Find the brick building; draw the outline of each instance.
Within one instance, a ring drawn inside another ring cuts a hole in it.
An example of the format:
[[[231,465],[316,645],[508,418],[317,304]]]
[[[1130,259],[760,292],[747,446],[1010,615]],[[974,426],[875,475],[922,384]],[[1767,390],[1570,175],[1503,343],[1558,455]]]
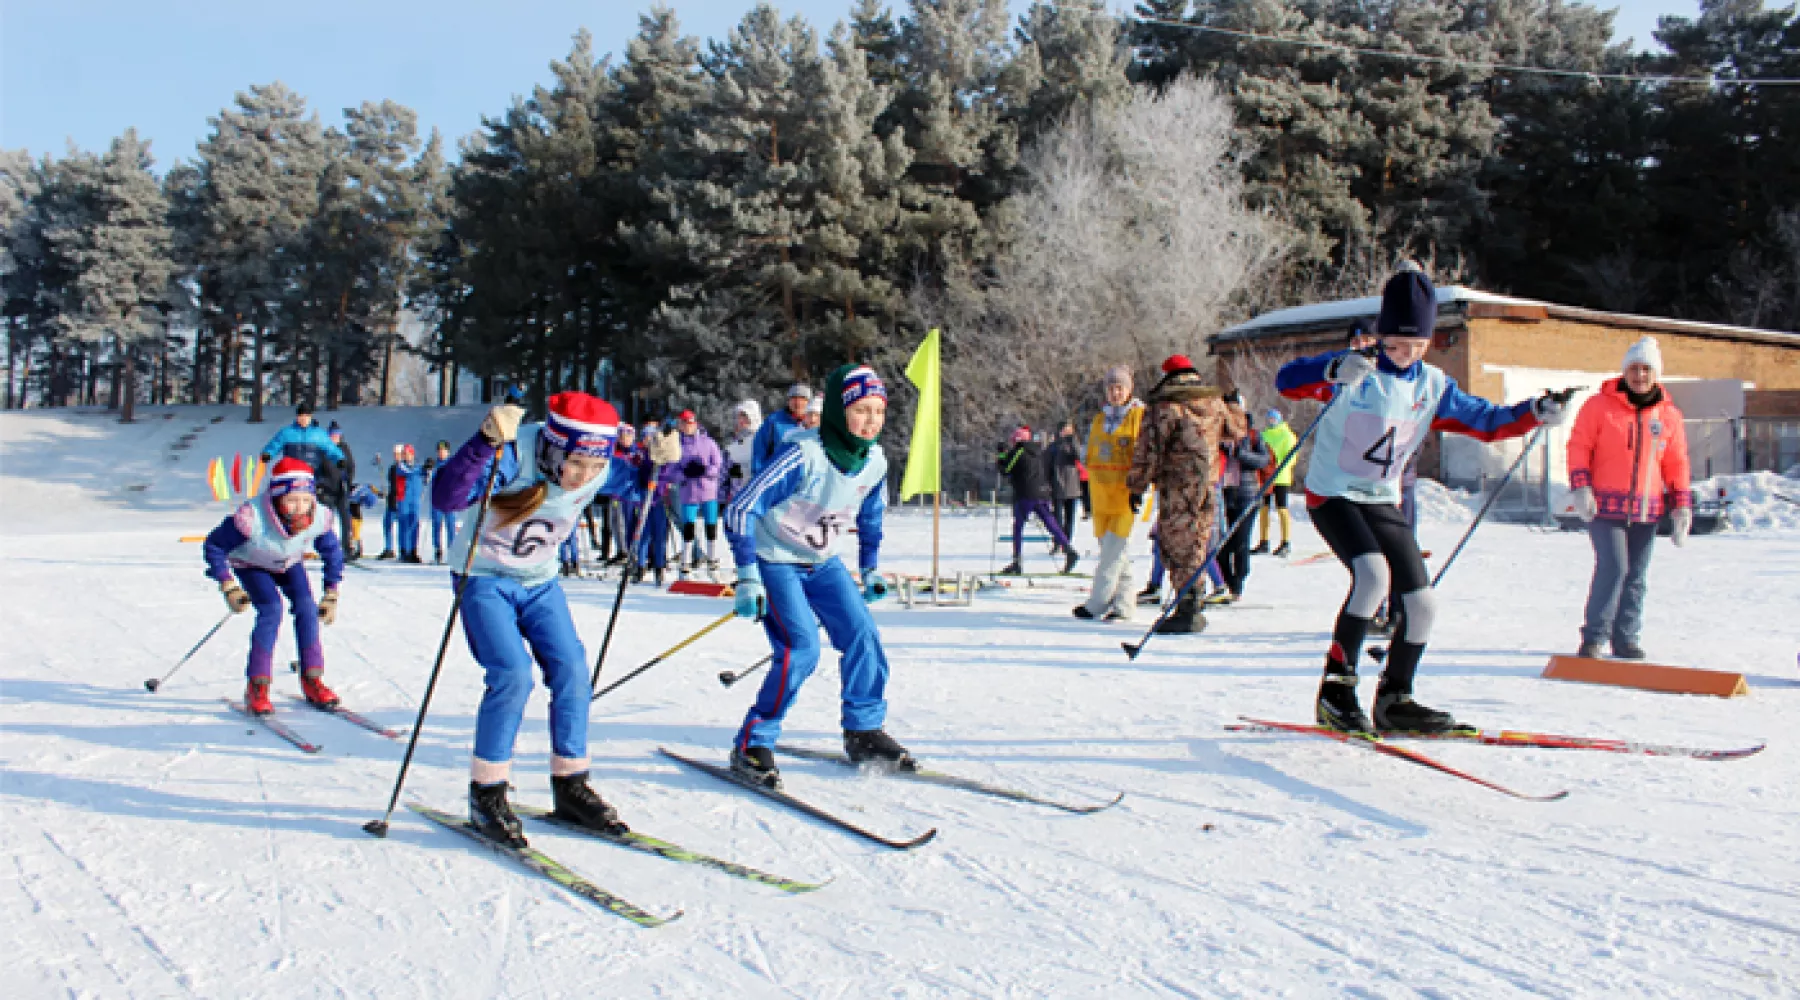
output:
[[[1625,350],[1642,335],[1656,336],[1664,358],[1664,383],[1687,419],[1695,476],[1760,469],[1784,470],[1800,463],[1800,334],[1605,312],[1492,294],[1460,286],[1440,287],[1436,335],[1426,358],[1471,392],[1496,401],[1514,402],[1552,388],[1579,386],[1585,395],[1618,374]],[[1221,384],[1243,387],[1254,403],[1273,400],[1272,372],[1291,357],[1341,348],[1350,325],[1360,318],[1372,329],[1381,302],[1377,296],[1272,311],[1209,338]],[[1462,487],[1478,486],[1505,471],[1522,442],[1486,446],[1462,437],[1434,435],[1421,454],[1420,473]],[[1561,481],[1566,427],[1542,439],[1543,457],[1526,459],[1524,478],[1547,495]]]

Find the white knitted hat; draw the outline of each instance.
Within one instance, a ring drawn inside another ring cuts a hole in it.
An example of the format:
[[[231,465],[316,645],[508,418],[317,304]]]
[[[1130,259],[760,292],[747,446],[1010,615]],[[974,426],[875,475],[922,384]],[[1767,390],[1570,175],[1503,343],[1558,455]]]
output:
[[[1623,368],[1635,364],[1645,364],[1651,367],[1659,382],[1663,373],[1663,361],[1657,340],[1652,336],[1645,336],[1632,345],[1624,355]]]

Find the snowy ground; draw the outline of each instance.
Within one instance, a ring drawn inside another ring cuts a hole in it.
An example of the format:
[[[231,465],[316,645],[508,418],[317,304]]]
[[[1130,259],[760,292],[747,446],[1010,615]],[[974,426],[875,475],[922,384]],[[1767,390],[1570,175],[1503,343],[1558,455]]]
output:
[[[986,593],[973,608],[878,610],[894,672],[889,729],[937,766],[1072,798],[1125,790],[1119,807],[1087,818],[787,762],[790,787],[885,831],[943,830],[935,842],[909,855],[878,850],[659,759],[658,744],[721,756],[751,694],[714,678],[767,652],[755,627],[734,623],[595,706],[596,783],[637,828],[787,875],[836,879],[820,893],[794,897],[540,827],[533,841],[641,906],[686,916],[661,930],[641,930],[402,812],[385,842],[360,831],[383,807],[403,747],[320,715],[289,713],[326,751],[308,758],[222,710],[221,697],[238,694],[249,616],[234,621],[158,695],[144,691],[224,610],[182,535],[206,531],[223,510],[200,502],[199,467],[215,453],[254,449],[273,428],[211,423],[184,458],[167,446],[214,410],[122,428],[99,415],[0,415],[0,847],[11,869],[0,883],[0,922],[12,947],[6,997],[973,996],[1794,996],[1800,988],[1800,752],[1787,727],[1800,705],[1800,532],[1730,532],[1657,549],[1645,645],[1659,661],[1745,671],[1753,693],[1730,702],[1567,685],[1536,678],[1548,653],[1572,649],[1591,558],[1583,535],[1484,525],[1445,583],[1439,637],[1423,668],[1420,696],[1476,723],[1720,746],[1769,739],[1762,755],[1729,764],[1453,745],[1433,748],[1440,758],[1529,791],[1572,790],[1562,803],[1533,804],[1326,741],[1225,733],[1239,713],[1304,720],[1344,577],[1336,565],[1257,560],[1247,607],[1216,612],[1205,636],[1160,638],[1133,664],[1117,648],[1139,630],[1072,620],[1074,580]],[[385,565],[348,576],[340,622],[326,633],[330,678],[348,703],[390,724],[410,725],[450,599],[441,569]],[[459,809],[480,676],[460,641],[453,645],[407,793]],[[723,602],[633,592],[607,672],[617,677],[723,611]],[[360,456],[404,431],[422,445],[450,433],[456,414],[351,411]],[[790,738],[825,747],[837,738],[830,656],[791,717]],[[523,729],[515,782],[524,801],[548,802],[542,692]],[[957,515],[944,523],[948,568],[988,569],[992,521]],[[923,572],[929,561],[929,521],[908,511],[890,519],[887,568]],[[596,644],[614,591],[591,580],[569,587],[579,628]],[[1462,525],[1433,518],[1421,530],[1426,547],[1447,554]],[[1301,518],[1295,556],[1324,548]],[[1051,569],[1039,544],[1027,568]]]

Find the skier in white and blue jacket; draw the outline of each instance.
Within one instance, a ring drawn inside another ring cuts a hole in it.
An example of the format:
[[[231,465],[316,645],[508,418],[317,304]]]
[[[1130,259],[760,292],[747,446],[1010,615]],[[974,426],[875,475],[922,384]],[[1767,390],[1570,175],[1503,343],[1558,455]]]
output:
[[[755,476],[770,464],[791,436],[805,429],[802,421],[813,398],[813,389],[805,383],[795,383],[788,391],[785,409],[775,412],[756,429],[751,448],[748,475]]]
[[[434,509],[476,512],[483,483],[498,464],[487,516],[477,528],[469,514],[456,529],[450,555],[454,586],[461,589],[461,617],[470,652],[485,671],[485,690],[477,713],[469,799],[470,821],[481,833],[509,846],[525,846],[521,825],[506,798],[515,740],[533,684],[533,656],[550,691],[551,781],[555,814],[575,824],[612,834],[627,832],[616,811],[590,788],[587,740],[590,682],[586,658],[558,578],[557,551],[603,483],[617,433],[618,418],[612,405],[584,393],[566,391],[551,398],[544,423],[519,427],[524,411],[508,403],[491,408],[478,432],[436,471],[432,496]]]
[[[1328,402],[1343,394],[1348,398],[1321,413],[1305,480],[1310,517],[1316,529],[1352,575],[1351,589],[1338,614],[1314,710],[1319,725],[1348,732],[1385,731],[1443,733],[1457,726],[1451,714],[1421,705],[1413,699],[1414,678],[1436,615],[1436,599],[1415,536],[1400,507],[1402,473],[1430,431],[1450,431],[1488,442],[1519,436],[1544,423],[1559,424],[1566,416],[1566,399],[1552,393],[1504,407],[1465,392],[1440,370],[1422,360],[1431,343],[1437,312],[1437,291],[1422,271],[1410,265],[1392,277],[1384,288],[1376,332],[1381,339],[1378,356],[1344,350],[1290,361],[1279,370],[1276,386],[1286,398]],[[1374,614],[1391,589],[1398,599],[1393,612],[1399,619],[1377,691],[1373,725],[1356,698],[1356,666]]]
[[[840,654],[841,720],[849,759],[903,769],[916,767],[909,753],[883,730],[889,665],[867,604],[884,596],[887,588],[877,568],[885,503],[886,458],[876,441],[885,420],[887,390],[870,367],[845,365],[827,379],[821,427],[795,436],[737,495],[725,514],[726,533],[737,567],[736,614],[762,621],[773,651],[767,677],[736,738],[730,759],[732,770],[765,787],[781,787],[773,753],[785,714],[820,658],[820,625]],[[859,574],[853,576],[836,552],[847,535],[857,536]]]

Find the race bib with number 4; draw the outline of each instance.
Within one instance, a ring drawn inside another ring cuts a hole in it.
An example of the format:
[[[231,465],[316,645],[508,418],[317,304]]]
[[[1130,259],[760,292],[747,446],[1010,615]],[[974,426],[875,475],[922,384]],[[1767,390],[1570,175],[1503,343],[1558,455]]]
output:
[[[1385,480],[1398,478],[1422,435],[1425,425],[1417,420],[1394,420],[1375,413],[1356,412],[1349,415],[1344,421],[1342,445],[1338,455],[1338,467],[1353,477],[1372,480]]]

